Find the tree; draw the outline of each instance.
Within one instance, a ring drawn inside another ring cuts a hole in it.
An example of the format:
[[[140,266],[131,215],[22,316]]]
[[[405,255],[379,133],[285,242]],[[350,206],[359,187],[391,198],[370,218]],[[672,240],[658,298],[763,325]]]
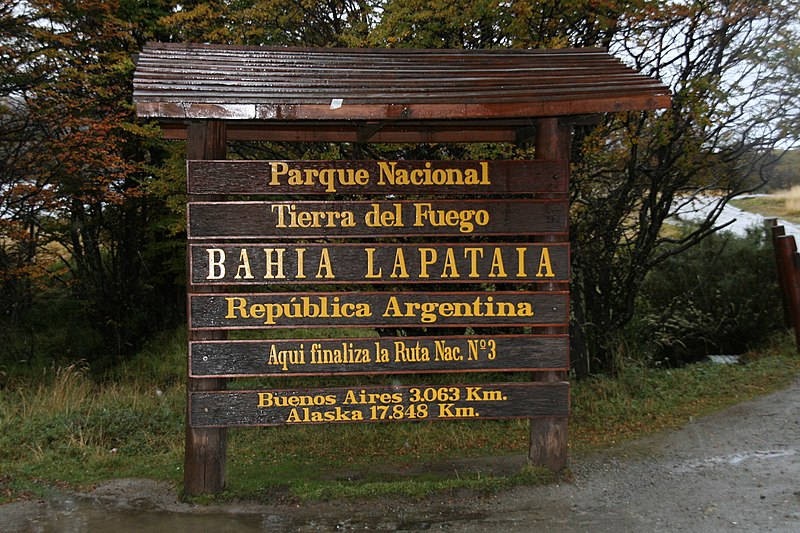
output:
[[[649,269],[715,231],[716,214],[733,193],[756,186],[766,163],[797,138],[798,80],[797,0],[699,0],[670,2],[595,0],[489,2],[457,0],[226,0],[177,2],[162,0],[9,1],[0,8],[0,235],[3,290],[18,289],[33,281],[45,249],[62,255],[69,270],[69,288],[118,354],[130,349],[143,332],[165,322],[153,309],[174,312],[179,297],[174,280],[183,269],[179,240],[169,232],[180,225],[180,150],[159,140],[157,129],[134,118],[131,103],[132,55],[148,40],[315,46],[460,47],[465,48],[603,46],[634,67],[671,85],[674,96],[671,110],[603,116],[596,124],[577,127],[573,135],[572,226],[575,367],[582,372],[612,368],[617,336],[632,315],[637,291]],[[232,144],[231,151],[243,156],[283,158],[320,157],[530,157],[530,146],[398,146],[271,143]],[[660,231],[668,219],[693,196],[714,192],[717,208],[696,230],[674,243]]]
[[[633,316],[636,294],[649,269],[693,245],[718,229],[714,224],[727,200],[754,187],[748,176],[759,175],[775,159],[774,149],[789,138],[783,124],[786,110],[774,103],[798,80],[777,69],[789,59],[771,51],[784,49],[787,39],[796,41],[793,13],[797,13],[797,2],[733,2],[652,3],[626,15],[618,25],[611,49],[628,58],[638,70],[667,82],[673,88],[673,105],[666,113],[633,113],[606,116],[600,125],[575,135],[580,150],[572,187],[573,307],[577,322],[573,339],[573,364],[580,373],[613,366],[619,333]],[[661,232],[665,222],[699,195],[711,196],[714,207],[707,218],[693,231],[676,241]]]
[[[179,10],[161,20],[163,26],[175,28],[172,40],[194,42],[207,42],[244,45],[253,44],[280,46],[284,45],[329,47],[334,46],[362,47],[378,15],[378,10],[382,3],[378,0],[251,0],[227,1],[218,0],[210,2],[194,2],[182,3]]]
[[[714,224],[726,201],[761,184],[764,168],[775,160],[775,148],[792,136],[792,110],[797,108],[797,1],[694,1],[690,2],[614,1],[574,1],[564,2],[462,3],[412,2],[387,2],[386,13],[373,35],[390,45],[475,48],[505,46],[542,47],[603,46],[638,70],[667,83],[673,89],[673,106],[665,112],[607,114],[597,124],[577,127],[572,138],[571,231],[573,274],[573,367],[580,374],[612,368],[623,328],[633,317],[636,294],[650,268],[683,251],[717,230]],[[713,194],[715,199],[710,215],[694,230],[676,242],[661,233],[665,223],[698,196]]]
[[[69,271],[61,280],[81,307],[80,311],[104,340],[96,353],[81,354],[87,358],[120,357],[137,346],[148,330],[163,327],[164,321],[181,308],[173,274],[167,283],[157,275],[167,261],[154,245],[167,234],[157,223],[166,211],[160,200],[147,194],[147,188],[170,151],[158,137],[158,130],[135,121],[131,100],[132,54],[143,45],[133,37],[150,38],[155,27],[153,21],[140,25],[118,18],[124,12],[138,14],[137,2],[53,2],[33,0],[21,4],[24,21],[8,39],[11,48],[25,43],[28,62],[18,68],[31,83],[17,83],[11,98],[15,108],[3,125],[25,122],[17,131],[17,151],[28,155],[23,167],[21,158],[10,161],[18,175],[7,175],[13,185],[3,189],[3,227],[13,229],[3,253],[27,247],[27,270],[4,268],[6,281],[29,279],[49,263],[40,260],[42,249],[58,252]]]
[[[34,38],[31,15],[23,1],[9,1],[0,6],[0,127],[0,244],[0,311],[4,317],[16,317],[29,306],[32,296],[32,280],[36,278],[34,259],[40,251],[40,233],[36,223],[41,210],[48,208],[50,198],[44,181],[32,170],[42,163],[45,157],[39,149],[44,135],[41,123],[26,108],[24,94],[41,79],[43,69],[36,58],[41,52]]]

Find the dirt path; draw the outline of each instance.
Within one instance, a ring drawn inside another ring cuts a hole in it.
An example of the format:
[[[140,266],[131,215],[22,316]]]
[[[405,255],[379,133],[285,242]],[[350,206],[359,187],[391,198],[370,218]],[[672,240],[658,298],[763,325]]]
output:
[[[142,480],[116,480],[86,495],[74,495],[47,502],[23,502],[0,507],[0,532],[115,532],[133,530],[176,533],[204,531],[245,533],[259,531],[346,531],[350,530],[495,532],[534,531],[583,532],[687,531],[703,533],[725,531],[800,532],[800,381],[788,389],[686,424],[684,428],[637,441],[588,457],[573,459],[573,482],[543,487],[526,487],[489,497],[463,493],[421,501],[324,502],[298,506],[270,506],[246,504],[206,507],[183,504],[175,500],[173,487]]]
[[[462,531],[521,531],[535,529],[562,531],[681,531],[704,532],[735,531],[800,531],[800,382],[791,388],[690,423],[680,430],[658,435],[619,447],[575,464],[576,479],[572,484],[528,490],[521,489],[497,498],[489,509],[490,514],[482,523],[465,526]]]

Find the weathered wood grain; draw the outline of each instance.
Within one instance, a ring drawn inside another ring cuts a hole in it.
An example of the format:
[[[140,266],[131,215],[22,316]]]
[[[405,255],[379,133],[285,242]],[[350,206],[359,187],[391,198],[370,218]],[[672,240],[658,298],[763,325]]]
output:
[[[184,456],[184,493],[195,497],[200,494],[221,492],[225,488],[227,471],[226,464],[227,436],[225,428],[193,428],[190,423],[187,400]],[[217,159],[224,158],[226,153],[226,127],[222,121],[205,121],[189,124],[188,129],[187,157],[194,159]],[[227,381],[223,378],[199,379],[187,377],[187,398],[192,391],[225,390]],[[226,338],[227,333],[223,331],[189,331],[188,341],[196,341]],[[196,290],[216,292],[221,289],[217,287],[203,287]]]
[[[479,292],[402,292],[396,293],[382,292],[330,293],[190,294],[190,329],[249,329],[332,326],[365,327],[527,326],[562,326],[568,324],[568,292],[483,291]]]
[[[363,283],[374,284],[389,283],[564,282],[569,280],[569,245],[565,243],[542,244],[526,243],[501,244],[491,243],[409,244],[363,243],[339,244],[293,243],[223,244],[210,243],[190,245],[190,277],[192,285],[246,285]]]
[[[190,400],[191,425],[197,427],[268,426],[303,424],[365,422],[392,422],[430,420],[476,420],[512,418],[567,417],[569,409],[569,384],[564,382],[542,384],[520,383],[489,383],[445,386],[359,387],[329,389],[205,392],[191,393]]]
[[[196,202],[188,204],[188,239],[340,237],[419,236],[473,236],[567,234],[567,200],[558,200],[452,200],[325,202]]]
[[[568,335],[486,335],[472,336],[384,337],[325,339],[209,341],[189,343],[189,373],[195,377],[224,377],[321,375],[450,372],[567,370],[568,365]]]
[[[277,161],[225,160],[213,161],[191,160],[186,163],[189,194],[409,194],[486,195],[532,193],[566,193],[567,167],[564,161],[374,161]]]

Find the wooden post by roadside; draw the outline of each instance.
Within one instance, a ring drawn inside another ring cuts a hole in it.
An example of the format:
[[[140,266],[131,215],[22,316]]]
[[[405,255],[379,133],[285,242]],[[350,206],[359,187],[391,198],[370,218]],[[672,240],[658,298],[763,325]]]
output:
[[[789,328],[793,327],[792,314],[789,296],[789,288],[787,281],[790,274],[787,268],[787,264],[781,260],[781,254],[779,250],[778,238],[785,236],[785,228],[777,224],[777,219],[769,219],[767,228],[770,234],[773,251],[775,257],[776,265],[777,278],[782,304],[785,328]]]
[[[208,378],[200,379],[188,377],[184,474],[184,494],[194,496],[209,493],[219,493],[224,489],[226,480],[226,465],[227,443],[225,428],[190,428],[190,392],[225,390],[227,381],[223,378]],[[187,160],[214,159],[226,159],[226,130],[225,123],[219,120],[191,121],[187,131]],[[188,335],[189,341],[208,340],[222,340],[228,337],[225,331],[190,331]],[[187,283],[188,293],[211,292],[221,292],[220,287],[192,286],[190,278]],[[190,195],[187,201],[212,200],[220,199],[213,196]]]
[[[800,353],[800,258],[798,258],[796,242],[794,236],[783,235],[776,238],[776,250],[778,258],[779,272],[786,287],[785,293],[789,301],[789,305],[791,316],[792,327],[794,328],[797,348]]]
[[[530,419],[530,440],[528,457],[533,465],[547,468],[554,472],[565,470],[567,463],[568,417],[549,417]],[[570,127],[559,123],[558,118],[544,118],[536,121],[535,159],[554,159],[569,160]],[[567,377],[565,371],[543,371],[533,373],[532,378],[533,382],[555,382],[566,381]],[[542,285],[542,290],[560,290],[557,283]],[[558,328],[544,328],[543,333],[564,333]],[[555,241],[555,237],[547,237],[546,241]]]

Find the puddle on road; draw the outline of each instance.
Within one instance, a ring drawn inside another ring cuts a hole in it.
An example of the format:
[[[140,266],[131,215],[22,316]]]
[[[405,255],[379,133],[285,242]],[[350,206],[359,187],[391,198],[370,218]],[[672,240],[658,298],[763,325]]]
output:
[[[309,532],[374,531],[417,531],[449,529],[459,523],[478,520],[486,517],[479,513],[454,513],[451,517],[446,513],[437,513],[435,518],[427,516],[418,517],[404,516],[345,520],[322,518],[312,519],[265,513],[224,513],[214,514],[205,508],[195,513],[180,513],[140,508],[118,509],[96,500],[66,498],[49,502],[37,516],[29,516],[26,523],[0,524],[0,531],[43,533],[121,533],[131,531],[146,531],[150,533],[235,533]]]
[[[209,532],[222,533],[281,532],[293,528],[277,516],[249,514],[215,515],[205,513],[188,514],[136,509],[110,509],[102,503],[68,499],[47,504],[44,514],[29,518],[27,524],[17,524],[18,528],[11,531],[29,531],[33,533],[119,533],[131,531],[146,531],[150,533],[202,533]],[[1,523],[0,531],[4,531]]]

